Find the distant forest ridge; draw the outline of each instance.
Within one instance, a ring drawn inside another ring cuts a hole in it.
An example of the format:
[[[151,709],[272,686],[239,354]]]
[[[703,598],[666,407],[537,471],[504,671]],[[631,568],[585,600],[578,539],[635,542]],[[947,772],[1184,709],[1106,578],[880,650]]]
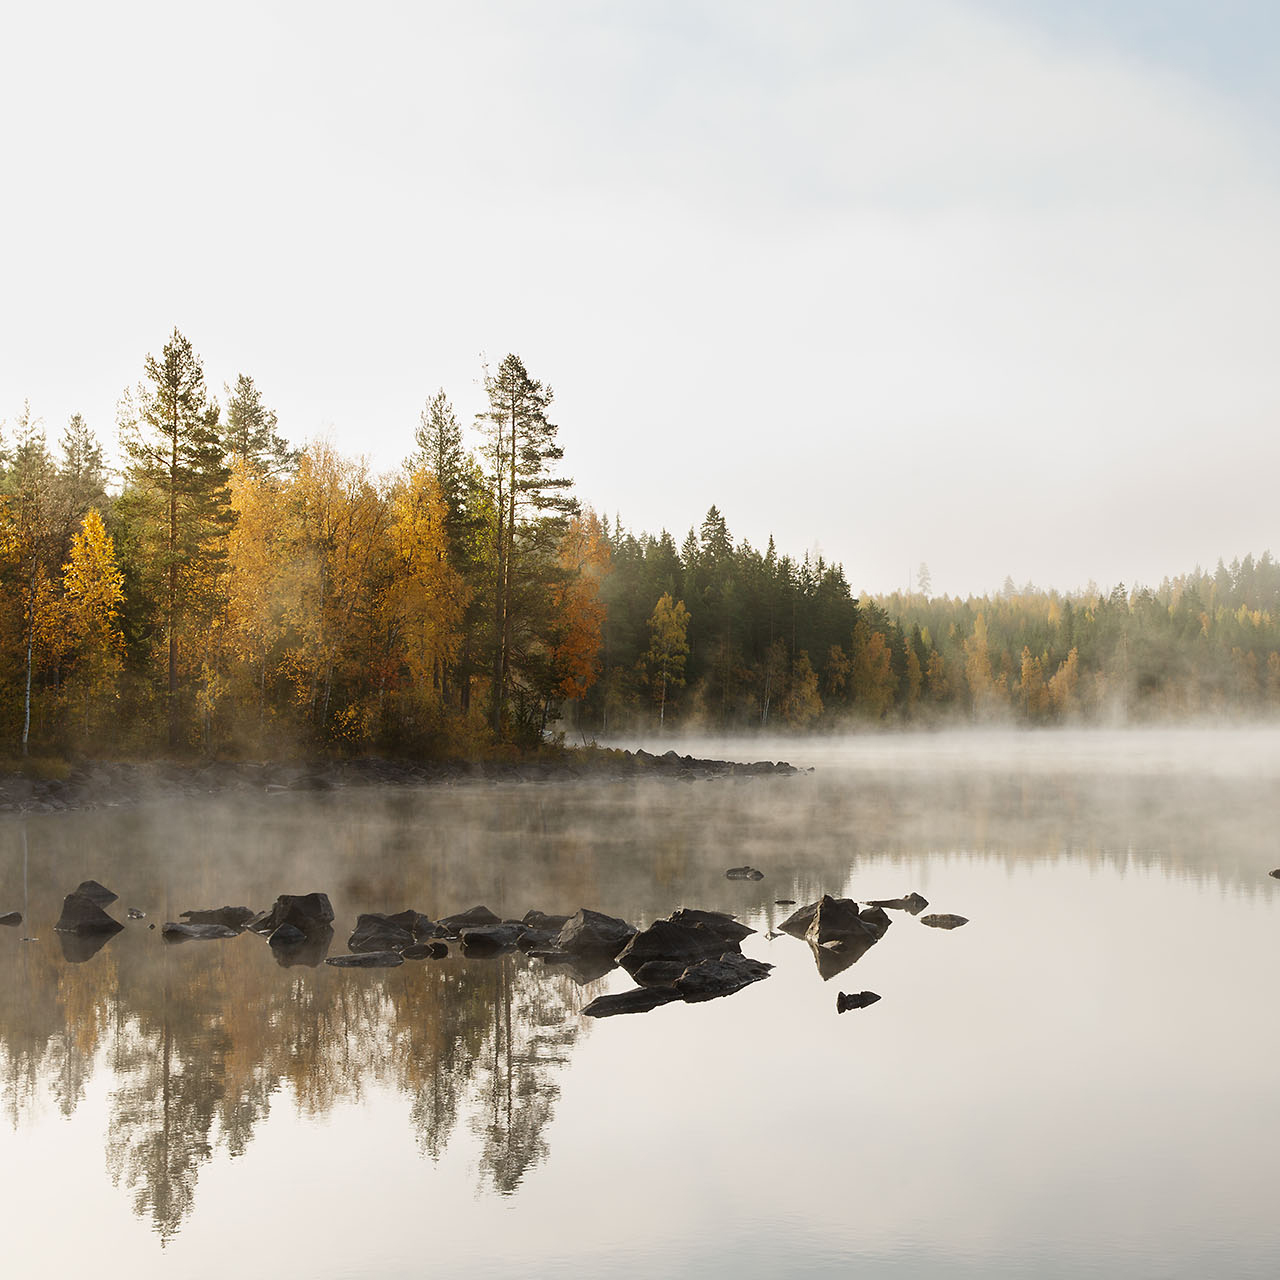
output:
[[[120,406],[121,478],[109,488],[100,440],[78,414],[63,429],[56,453],[27,408],[0,435],[0,724],[5,750],[36,754],[200,752],[257,754],[316,751],[476,754],[543,741],[558,725],[584,737],[678,727],[793,729],[999,719],[1035,723],[1273,712],[1280,707],[1280,567],[1268,553],[1129,591],[1061,593],[1013,586],[983,598],[932,597],[923,565],[919,592],[856,600],[841,566],[735,540],[716,506],[679,542],[604,521],[576,498],[549,413],[553,394],[512,354],[483,376],[488,405],[473,423],[473,449],[443,389],[427,402],[398,473],[380,478],[321,442],[291,449],[251,377],[240,375],[218,404],[189,341],[176,330]]]

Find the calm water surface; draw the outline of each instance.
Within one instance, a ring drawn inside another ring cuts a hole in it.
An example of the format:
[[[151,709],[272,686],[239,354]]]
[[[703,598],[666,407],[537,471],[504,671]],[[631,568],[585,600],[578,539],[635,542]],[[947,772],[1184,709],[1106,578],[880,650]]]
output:
[[[728,748],[738,758],[773,754],[818,767],[806,776],[683,783],[480,785],[208,801],[6,821],[0,825],[0,911],[27,908],[26,924],[0,931],[0,1230],[9,1274],[209,1275],[416,1276],[449,1267],[469,1275],[732,1276],[1273,1276],[1280,1272],[1277,982],[1280,970],[1280,780],[1280,732],[947,735]],[[359,911],[416,908],[436,917],[483,902],[503,915],[593,907],[644,924],[682,905],[731,910],[760,931],[743,949],[776,965],[771,977],[728,999],[594,1022],[579,1012],[595,995],[632,985],[621,970],[588,983],[524,957],[408,963],[390,972],[278,966],[260,938],[166,947],[149,928],[192,906],[268,905],[278,893],[318,889],[334,900],[339,953]],[[852,967],[824,982],[805,943],[764,934],[790,911],[776,898],[889,897],[914,891],[972,923],[945,933],[899,913],[885,938]],[[63,893],[92,876],[148,914],[87,959],[67,956],[53,928]],[[875,1006],[837,1016],[837,990],[880,993]],[[723,869],[747,861],[767,872],[760,883],[726,882]]]

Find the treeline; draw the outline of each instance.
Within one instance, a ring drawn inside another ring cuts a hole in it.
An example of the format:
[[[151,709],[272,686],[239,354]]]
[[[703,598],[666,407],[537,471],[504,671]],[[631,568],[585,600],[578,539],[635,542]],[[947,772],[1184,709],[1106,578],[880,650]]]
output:
[[[472,449],[444,390],[427,403],[400,470],[382,477],[320,442],[292,450],[252,378],[241,374],[218,404],[190,343],[176,330],[120,407],[121,474],[109,477],[100,443],[80,416],[71,418],[55,450],[27,408],[0,439],[0,733],[22,753],[388,751],[409,754],[477,754],[502,743],[536,744],[559,722],[586,736],[672,727],[773,730],[998,718],[1041,722],[1268,711],[1280,702],[1280,568],[1268,555],[1145,588],[1069,595],[1007,586],[998,596],[963,600],[919,594],[855,600],[841,566],[736,542],[717,507],[678,544],[670,534],[635,534],[581,506],[561,465],[550,387],[533,378],[514,354],[483,376],[488,405],[475,421]]]

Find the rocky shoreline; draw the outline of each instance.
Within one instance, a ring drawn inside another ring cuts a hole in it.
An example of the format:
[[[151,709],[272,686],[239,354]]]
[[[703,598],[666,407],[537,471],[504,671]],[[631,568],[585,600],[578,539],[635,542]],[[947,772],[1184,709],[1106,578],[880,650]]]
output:
[[[211,762],[188,764],[169,762],[130,763],[97,761],[72,765],[65,778],[36,778],[15,772],[0,772],[0,814],[38,814],[176,800],[226,793],[261,794],[332,791],[381,785],[416,786],[438,784],[533,783],[578,780],[620,781],[648,777],[693,781],[721,778],[795,774],[802,771],[783,761],[744,763],[681,756],[672,750],[658,756],[643,750],[568,750],[562,756],[511,761],[466,761],[420,762],[370,758],[316,762]]]

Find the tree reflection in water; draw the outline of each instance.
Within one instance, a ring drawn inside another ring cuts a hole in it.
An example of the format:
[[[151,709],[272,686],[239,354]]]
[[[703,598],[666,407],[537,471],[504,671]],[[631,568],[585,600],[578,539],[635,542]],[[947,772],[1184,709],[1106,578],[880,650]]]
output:
[[[84,1098],[86,1086],[98,1070],[111,1072],[105,1163],[114,1182],[130,1191],[135,1213],[150,1220],[163,1242],[174,1238],[193,1209],[201,1167],[218,1152],[241,1156],[281,1090],[303,1113],[319,1115],[342,1103],[357,1103],[373,1088],[394,1087],[409,1100],[408,1115],[421,1155],[438,1162],[463,1119],[480,1142],[480,1186],[507,1195],[547,1156],[545,1132],[558,1096],[557,1076],[583,1026],[575,1015],[588,998],[571,980],[517,954],[490,960],[423,961],[379,973],[318,969],[281,971],[263,944],[250,935],[228,943],[154,947],[141,935],[108,947],[84,964],[68,966],[52,941],[29,946],[0,1001],[0,1067],[7,1117],[16,1129],[47,1096],[68,1116]]]

